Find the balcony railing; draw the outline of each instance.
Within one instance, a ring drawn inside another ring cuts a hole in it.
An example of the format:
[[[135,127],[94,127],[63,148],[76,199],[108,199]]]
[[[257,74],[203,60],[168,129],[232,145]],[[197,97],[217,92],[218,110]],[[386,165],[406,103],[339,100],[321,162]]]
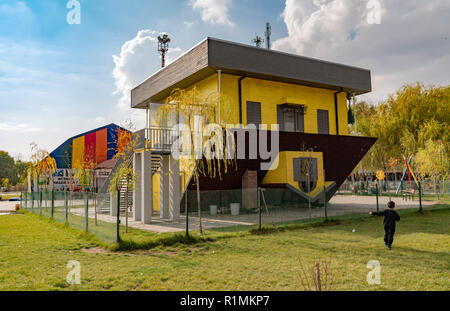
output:
[[[171,128],[155,127],[150,127],[145,129],[145,138],[147,141],[147,146],[151,151],[166,152],[170,152],[172,144],[176,138],[171,134],[175,131]]]

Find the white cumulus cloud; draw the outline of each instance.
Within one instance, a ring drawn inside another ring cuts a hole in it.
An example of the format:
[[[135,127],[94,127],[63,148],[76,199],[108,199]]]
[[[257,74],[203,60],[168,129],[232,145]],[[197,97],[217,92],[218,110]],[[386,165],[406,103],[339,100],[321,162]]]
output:
[[[16,132],[21,133],[32,132],[36,132],[41,130],[40,128],[32,126],[33,125],[23,123],[13,124],[12,123],[0,122],[0,134],[2,131],[7,132]]]
[[[134,38],[128,41],[123,44],[119,55],[113,55],[113,59],[115,66],[112,73],[115,80],[116,92],[122,95],[118,102],[118,107],[124,110],[130,108],[130,90],[138,85],[155,72],[160,69],[161,63],[159,52],[157,50],[157,38],[159,34],[155,31],[151,30],[140,30]],[[166,64],[168,64],[184,52],[180,47],[169,48],[169,51],[166,57]]]
[[[190,4],[194,10],[200,10],[203,22],[208,22],[212,24],[220,24],[229,26],[234,28],[234,23],[230,19],[229,14],[229,10],[232,4],[232,0],[191,0]]]
[[[444,68],[450,68],[450,2],[446,0],[411,0],[407,1],[367,0],[286,0],[282,16],[288,31],[288,36],[275,41],[272,48],[306,56],[340,62],[370,69],[372,73],[373,99],[378,100],[407,82],[422,81],[426,83],[441,84],[450,84],[450,77]],[[381,16],[380,24],[371,24],[368,15],[374,11],[374,2],[379,3]]]
[[[121,95],[117,104],[119,111],[115,121],[120,123],[124,120],[123,116],[130,120],[133,124],[139,128],[145,125],[145,116],[140,109],[131,109],[131,90],[157,71],[161,66],[161,59],[157,47],[157,38],[160,33],[156,31],[147,29],[138,31],[136,36],[122,45],[119,55],[113,55],[114,67],[112,74],[115,81],[116,93]],[[180,47],[171,47],[169,44],[169,50],[166,56],[166,66],[184,52]]]

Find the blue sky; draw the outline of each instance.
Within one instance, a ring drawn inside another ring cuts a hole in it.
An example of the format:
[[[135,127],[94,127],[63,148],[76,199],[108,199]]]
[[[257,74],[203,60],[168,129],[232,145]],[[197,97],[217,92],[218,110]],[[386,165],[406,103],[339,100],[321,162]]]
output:
[[[126,0],[78,0],[81,6],[81,24],[69,25],[66,20],[68,0],[0,0],[0,150],[7,150],[12,156],[22,155],[23,160],[29,157],[29,144],[34,141],[41,147],[51,151],[66,139],[81,132],[113,122],[119,123],[132,115],[138,128],[143,120],[142,111],[134,112],[127,107],[129,89],[159,69],[160,60],[153,40],[160,32],[168,32],[172,40],[170,59],[172,60],[207,36],[250,44],[256,32],[263,37],[265,22],[271,22],[274,48],[283,51],[345,63],[371,69],[374,92],[366,98],[377,102],[406,82],[420,81],[443,85],[449,84],[450,52],[449,38],[450,18],[448,1],[432,0],[379,1],[381,22],[375,25],[367,23],[368,5],[372,0],[198,0]]]

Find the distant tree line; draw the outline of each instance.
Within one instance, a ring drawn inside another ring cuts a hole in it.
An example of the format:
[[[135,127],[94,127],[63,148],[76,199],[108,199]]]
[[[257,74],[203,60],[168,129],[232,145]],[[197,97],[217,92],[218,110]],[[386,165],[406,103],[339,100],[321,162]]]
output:
[[[20,159],[16,160],[8,154],[8,152],[0,150],[0,187],[3,188],[10,189],[11,186],[15,186],[21,184],[25,182],[27,178],[27,170],[30,163],[19,160]]]

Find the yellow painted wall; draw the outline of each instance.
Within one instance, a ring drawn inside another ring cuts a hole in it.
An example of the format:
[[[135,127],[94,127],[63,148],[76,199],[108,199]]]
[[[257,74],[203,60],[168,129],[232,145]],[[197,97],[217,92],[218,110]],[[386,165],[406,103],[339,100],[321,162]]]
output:
[[[306,106],[305,125],[305,133],[318,133],[317,116],[317,109],[329,110],[329,124],[330,134],[336,134],[336,129],[334,99],[334,90],[323,89],[304,86],[293,84],[250,78],[246,78],[241,81],[242,87],[242,121],[244,125],[247,124],[247,118],[246,105],[247,101],[261,102],[261,120],[264,125],[277,124],[277,106],[287,102]],[[225,106],[232,108],[221,112],[222,119],[227,118],[227,123],[238,124],[239,120],[238,80],[240,76],[222,74],[221,83],[221,92],[222,102],[226,102]],[[348,135],[348,122],[346,93],[340,93],[338,96],[338,109],[339,135]],[[189,90],[195,86],[202,96],[206,97],[218,91],[218,83],[217,74],[213,74],[207,78],[187,88]]]
[[[84,154],[85,140],[85,136],[82,136],[77,138],[73,139],[72,144],[72,168],[76,169],[80,169],[83,168],[84,164]]]
[[[323,159],[323,154],[320,152],[313,152],[291,151],[283,151],[278,154],[279,159],[278,164],[279,162],[278,168],[268,171],[262,182],[264,184],[276,184],[280,183],[282,184],[287,183],[294,187],[298,190],[312,197],[323,191],[323,187],[324,185],[328,186],[331,182],[327,182],[324,180]],[[318,170],[318,179],[316,188],[311,191],[311,193],[307,193],[301,190],[299,186],[297,181],[294,181],[293,159],[298,157],[308,157],[317,158]]]
[[[159,198],[160,186],[160,173],[155,173],[153,176],[152,183],[153,181],[153,211],[160,211],[160,202]]]
[[[305,133],[318,133],[317,116],[317,109],[329,110],[329,123],[330,134],[336,134],[334,95],[335,91],[279,82],[250,78],[246,78],[241,81],[242,87],[242,118],[243,124],[247,124],[247,116],[246,105],[247,101],[261,102],[261,120],[263,124],[277,124],[277,106],[287,102],[306,106],[305,125]],[[341,92],[338,96],[338,109],[339,135],[348,135],[348,123],[346,94]],[[239,119],[238,114],[238,76],[234,76],[226,75],[226,78],[222,77],[222,89],[225,94],[230,96],[235,94],[235,108],[237,112],[235,119],[236,123]]]

